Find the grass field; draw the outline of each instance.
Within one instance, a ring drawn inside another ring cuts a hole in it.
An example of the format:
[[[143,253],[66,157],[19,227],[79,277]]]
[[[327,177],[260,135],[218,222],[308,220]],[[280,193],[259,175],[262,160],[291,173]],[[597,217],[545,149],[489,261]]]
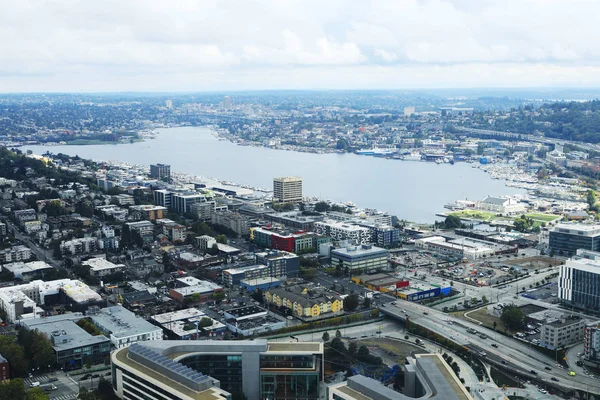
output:
[[[550,222],[560,218],[560,216],[551,214],[529,213],[531,214],[526,214],[526,217],[533,219],[535,221],[546,222]]]
[[[496,218],[496,214],[484,211],[474,210],[462,210],[460,211],[452,212],[448,215],[453,215],[462,218],[467,218],[480,220],[485,221],[490,221]]]
[[[507,329],[505,330],[504,324],[500,318],[491,315],[487,313],[486,307],[471,312],[467,311],[469,317],[482,323],[482,325],[490,329],[493,329],[493,324],[495,321],[497,325],[496,328],[497,331],[504,331],[511,335],[517,332]],[[458,317],[468,320],[464,315],[466,313],[464,312],[451,313]]]

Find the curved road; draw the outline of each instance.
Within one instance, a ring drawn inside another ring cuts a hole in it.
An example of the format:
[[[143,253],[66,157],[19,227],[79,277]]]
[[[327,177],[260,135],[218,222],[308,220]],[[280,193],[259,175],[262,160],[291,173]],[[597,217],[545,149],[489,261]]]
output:
[[[488,359],[504,360],[511,365],[513,369],[525,374],[533,380],[539,380],[559,386],[564,386],[593,393],[600,394],[600,380],[585,376],[577,375],[573,377],[568,376],[567,370],[557,367],[555,360],[540,353],[519,341],[502,335],[484,327],[424,306],[406,301],[401,301],[396,306],[389,304],[380,310],[384,313],[395,318],[403,319],[408,315],[411,320],[457,343],[478,351],[484,351]],[[471,328],[487,335],[488,339],[481,339],[478,335],[469,334],[466,329]],[[554,383],[551,378],[555,378],[559,381]],[[529,371],[537,371],[537,375]],[[493,348],[492,344],[498,346]]]

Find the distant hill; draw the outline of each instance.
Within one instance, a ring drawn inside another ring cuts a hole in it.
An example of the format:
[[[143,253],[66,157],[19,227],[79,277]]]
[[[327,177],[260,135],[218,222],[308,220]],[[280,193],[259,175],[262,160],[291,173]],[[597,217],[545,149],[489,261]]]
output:
[[[526,134],[537,134],[542,133],[547,137],[593,143],[600,143],[600,99],[582,102],[559,102],[543,104],[540,108],[525,106],[505,113],[483,112],[476,113],[473,118],[473,127]]]

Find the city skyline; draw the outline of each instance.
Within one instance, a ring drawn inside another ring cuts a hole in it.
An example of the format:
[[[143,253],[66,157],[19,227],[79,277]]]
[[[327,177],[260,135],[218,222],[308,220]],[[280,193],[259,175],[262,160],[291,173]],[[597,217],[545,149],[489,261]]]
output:
[[[468,1],[380,1],[372,3],[333,1],[324,4],[310,1],[281,3],[264,0],[248,4],[228,2],[196,2],[163,3],[120,2],[112,7],[110,3],[36,4],[27,1],[11,3],[1,18],[0,31],[12,39],[0,43],[0,92],[58,92],[185,91],[282,89],[398,89],[468,87],[576,87],[600,85],[598,55],[592,42],[597,30],[593,20],[599,6],[591,2],[541,1],[478,2]]]

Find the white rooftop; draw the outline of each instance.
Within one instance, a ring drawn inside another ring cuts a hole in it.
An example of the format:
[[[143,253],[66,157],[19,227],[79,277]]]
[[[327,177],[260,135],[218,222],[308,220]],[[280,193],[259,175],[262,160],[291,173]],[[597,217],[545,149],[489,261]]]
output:
[[[82,262],[82,265],[89,266],[91,270],[96,272],[113,269],[126,267],[122,264],[115,264],[103,258],[92,258]]]
[[[165,313],[152,316],[151,318],[158,323],[162,325],[172,322],[192,318],[206,316],[203,312],[195,308],[186,309]]]

